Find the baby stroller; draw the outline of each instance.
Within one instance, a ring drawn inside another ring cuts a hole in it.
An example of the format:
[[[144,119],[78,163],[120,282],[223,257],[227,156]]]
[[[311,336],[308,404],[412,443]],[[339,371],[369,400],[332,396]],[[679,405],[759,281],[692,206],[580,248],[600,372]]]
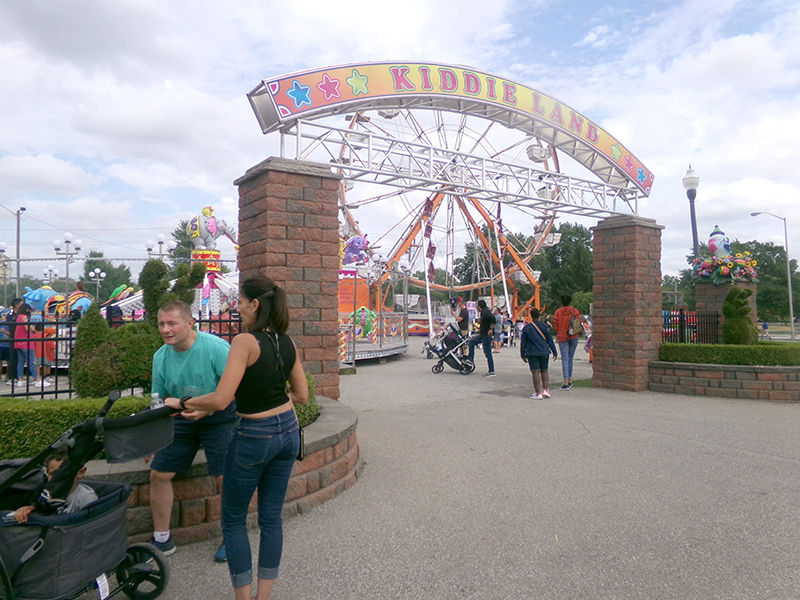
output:
[[[475,367],[474,363],[460,355],[461,349],[468,341],[452,323],[449,326],[435,342],[429,346],[431,350],[439,359],[437,363],[431,369],[433,373],[438,374],[444,370],[444,363],[456,370],[463,375],[468,375],[474,371]]]
[[[81,468],[104,449],[108,463],[125,462],[146,456],[172,442],[173,420],[167,417],[177,411],[168,407],[153,410],[149,408],[128,417],[109,419],[105,417],[120,395],[114,391],[97,416],[71,428],[32,459],[0,461],[0,598],[7,600],[71,600],[96,587],[102,600],[122,592],[136,600],[150,600],[158,597],[166,587],[169,579],[168,565],[163,554],[151,544],[141,543],[126,547],[126,505],[132,490],[128,483],[81,480],[96,492],[98,499],[76,512],[59,515],[58,508],[63,505]],[[41,466],[53,452],[67,447],[67,457],[49,481]],[[15,521],[13,510],[28,505],[36,506],[25,524]],[[113,574],[118,586],[111,591],[108,579]]]

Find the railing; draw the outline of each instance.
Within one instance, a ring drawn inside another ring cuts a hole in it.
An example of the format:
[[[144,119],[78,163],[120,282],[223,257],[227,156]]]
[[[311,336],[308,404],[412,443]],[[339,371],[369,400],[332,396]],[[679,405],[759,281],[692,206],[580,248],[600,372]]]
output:
[[[671,311],[663,311],[662,341],[673,343],[696,343],[715,344],[719,343],[719,313],[715,311],[687,311],[682,309]]]
[[[71,398],[75,394],[69,374],[71,355],[77,335],[77,321],[67,319],[57,320],[51,321],[32,321],[24,323],[0,322],[0,332],[5,332],[0,341],[0,366],[3,376],[0,380],[0,395],[8,397],[58,398],[63,397]],[[46,382],[38,384],[26,365],[21,380],[17,380],[16,373],[9,375],[8,370],[10,353],[15,351],[13,342],[33,342],[38,376]],[[196,318],[197,329],[211,333],[229,341],[241,331],[241,322],[238,313],[227,313],[223,315],[216,315],[206,319]],[[109,326],[116,328],[134,321],[134,315],[124,315],[120,313],[111,313],[108,317]],[[8,338],[8,326],[25,327],[30,333],[32,339],[18,337]]]

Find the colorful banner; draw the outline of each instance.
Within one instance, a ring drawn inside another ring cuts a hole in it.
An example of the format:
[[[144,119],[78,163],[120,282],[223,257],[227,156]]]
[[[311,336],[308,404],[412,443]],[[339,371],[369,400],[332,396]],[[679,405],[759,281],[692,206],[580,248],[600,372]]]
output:
[[[194,262],[202,262],[205,264],[207,272],[220,272],[220,262],[219,262],[221,254],[219,250],[191,250],[191,260]]]
[[[367,100],[398,98],[397,108],[403,108],[403,98],[420,97],[461,98],[499,107],[508,111],[509,126],[515,127],[513,113],[520,113],[566,134],[603,155],[648,195],[654,178],[652,173],[617,140],[581,113],[543,93],[508,79],[462,67],[425,63],[364,63],[325,68],[263,80],[263,86],[248,94],[265,133],[276,129],[279,124],[299,118],[344,112],[341,105]],[[268,109],[258,98],[265,93],[269,95],[271,105]],[[494,119],[503,120],[500,113]]]

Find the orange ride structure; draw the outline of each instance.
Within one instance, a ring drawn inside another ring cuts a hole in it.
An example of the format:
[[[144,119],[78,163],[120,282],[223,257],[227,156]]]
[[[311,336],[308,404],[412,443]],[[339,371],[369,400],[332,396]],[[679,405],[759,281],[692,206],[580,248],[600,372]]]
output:
[[[505,304],[514,319],[525,314],[530,306],[540,307],[538,274],[529,265],[531,258],[553,239],[554,220],[565,214],[600,219],[615,215],[637,214],[639,200],[648,197],[655,176],[621,143],[588,117],[550,96],[510,79],[462,66],[397,61],[349,64],[310,70],[264,80],[247,95],[264,134],[279,132],[281,157],[328,163],[343,177],[340,192],[340,226],[343,240],[368,237],[377,230],[383,233],[368,242],[354,263],[375,262],[379,267],[364,279],[354,264],[343,264],[351,292],[347,302],[367,301],[367,307],[384,307],[390,286],[382,286],[393,274],[403,272],[411,285],[426,289],[430,335],[433,331],[430,292],[437,289],[456,295],[489,287],[502,283]],[[474,249],[473,282],[456,285],[452,274],[467,242]],[[519,300],[517,283],[529,283],[534,291],[529,299]],[[513,241],[512,231],[529,231],[527,242]],[[437,271],[450,274],[444,283],[435,281]],[[353,311],[352,303],[343,312]]]

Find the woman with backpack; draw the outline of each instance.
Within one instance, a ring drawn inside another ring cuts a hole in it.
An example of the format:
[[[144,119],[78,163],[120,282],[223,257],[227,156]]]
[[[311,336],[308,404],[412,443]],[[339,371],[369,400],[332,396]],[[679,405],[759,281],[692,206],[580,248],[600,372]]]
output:
[[[572,297],[564,294],[561,298],[562,306],[554,312],[553,322],[562,362],[562,372],[564,381],[559,389],[566,390],[571,389],[574,356],[578,346],[580,334],[582,330],[581,316],[577,309],[571,306]]]

